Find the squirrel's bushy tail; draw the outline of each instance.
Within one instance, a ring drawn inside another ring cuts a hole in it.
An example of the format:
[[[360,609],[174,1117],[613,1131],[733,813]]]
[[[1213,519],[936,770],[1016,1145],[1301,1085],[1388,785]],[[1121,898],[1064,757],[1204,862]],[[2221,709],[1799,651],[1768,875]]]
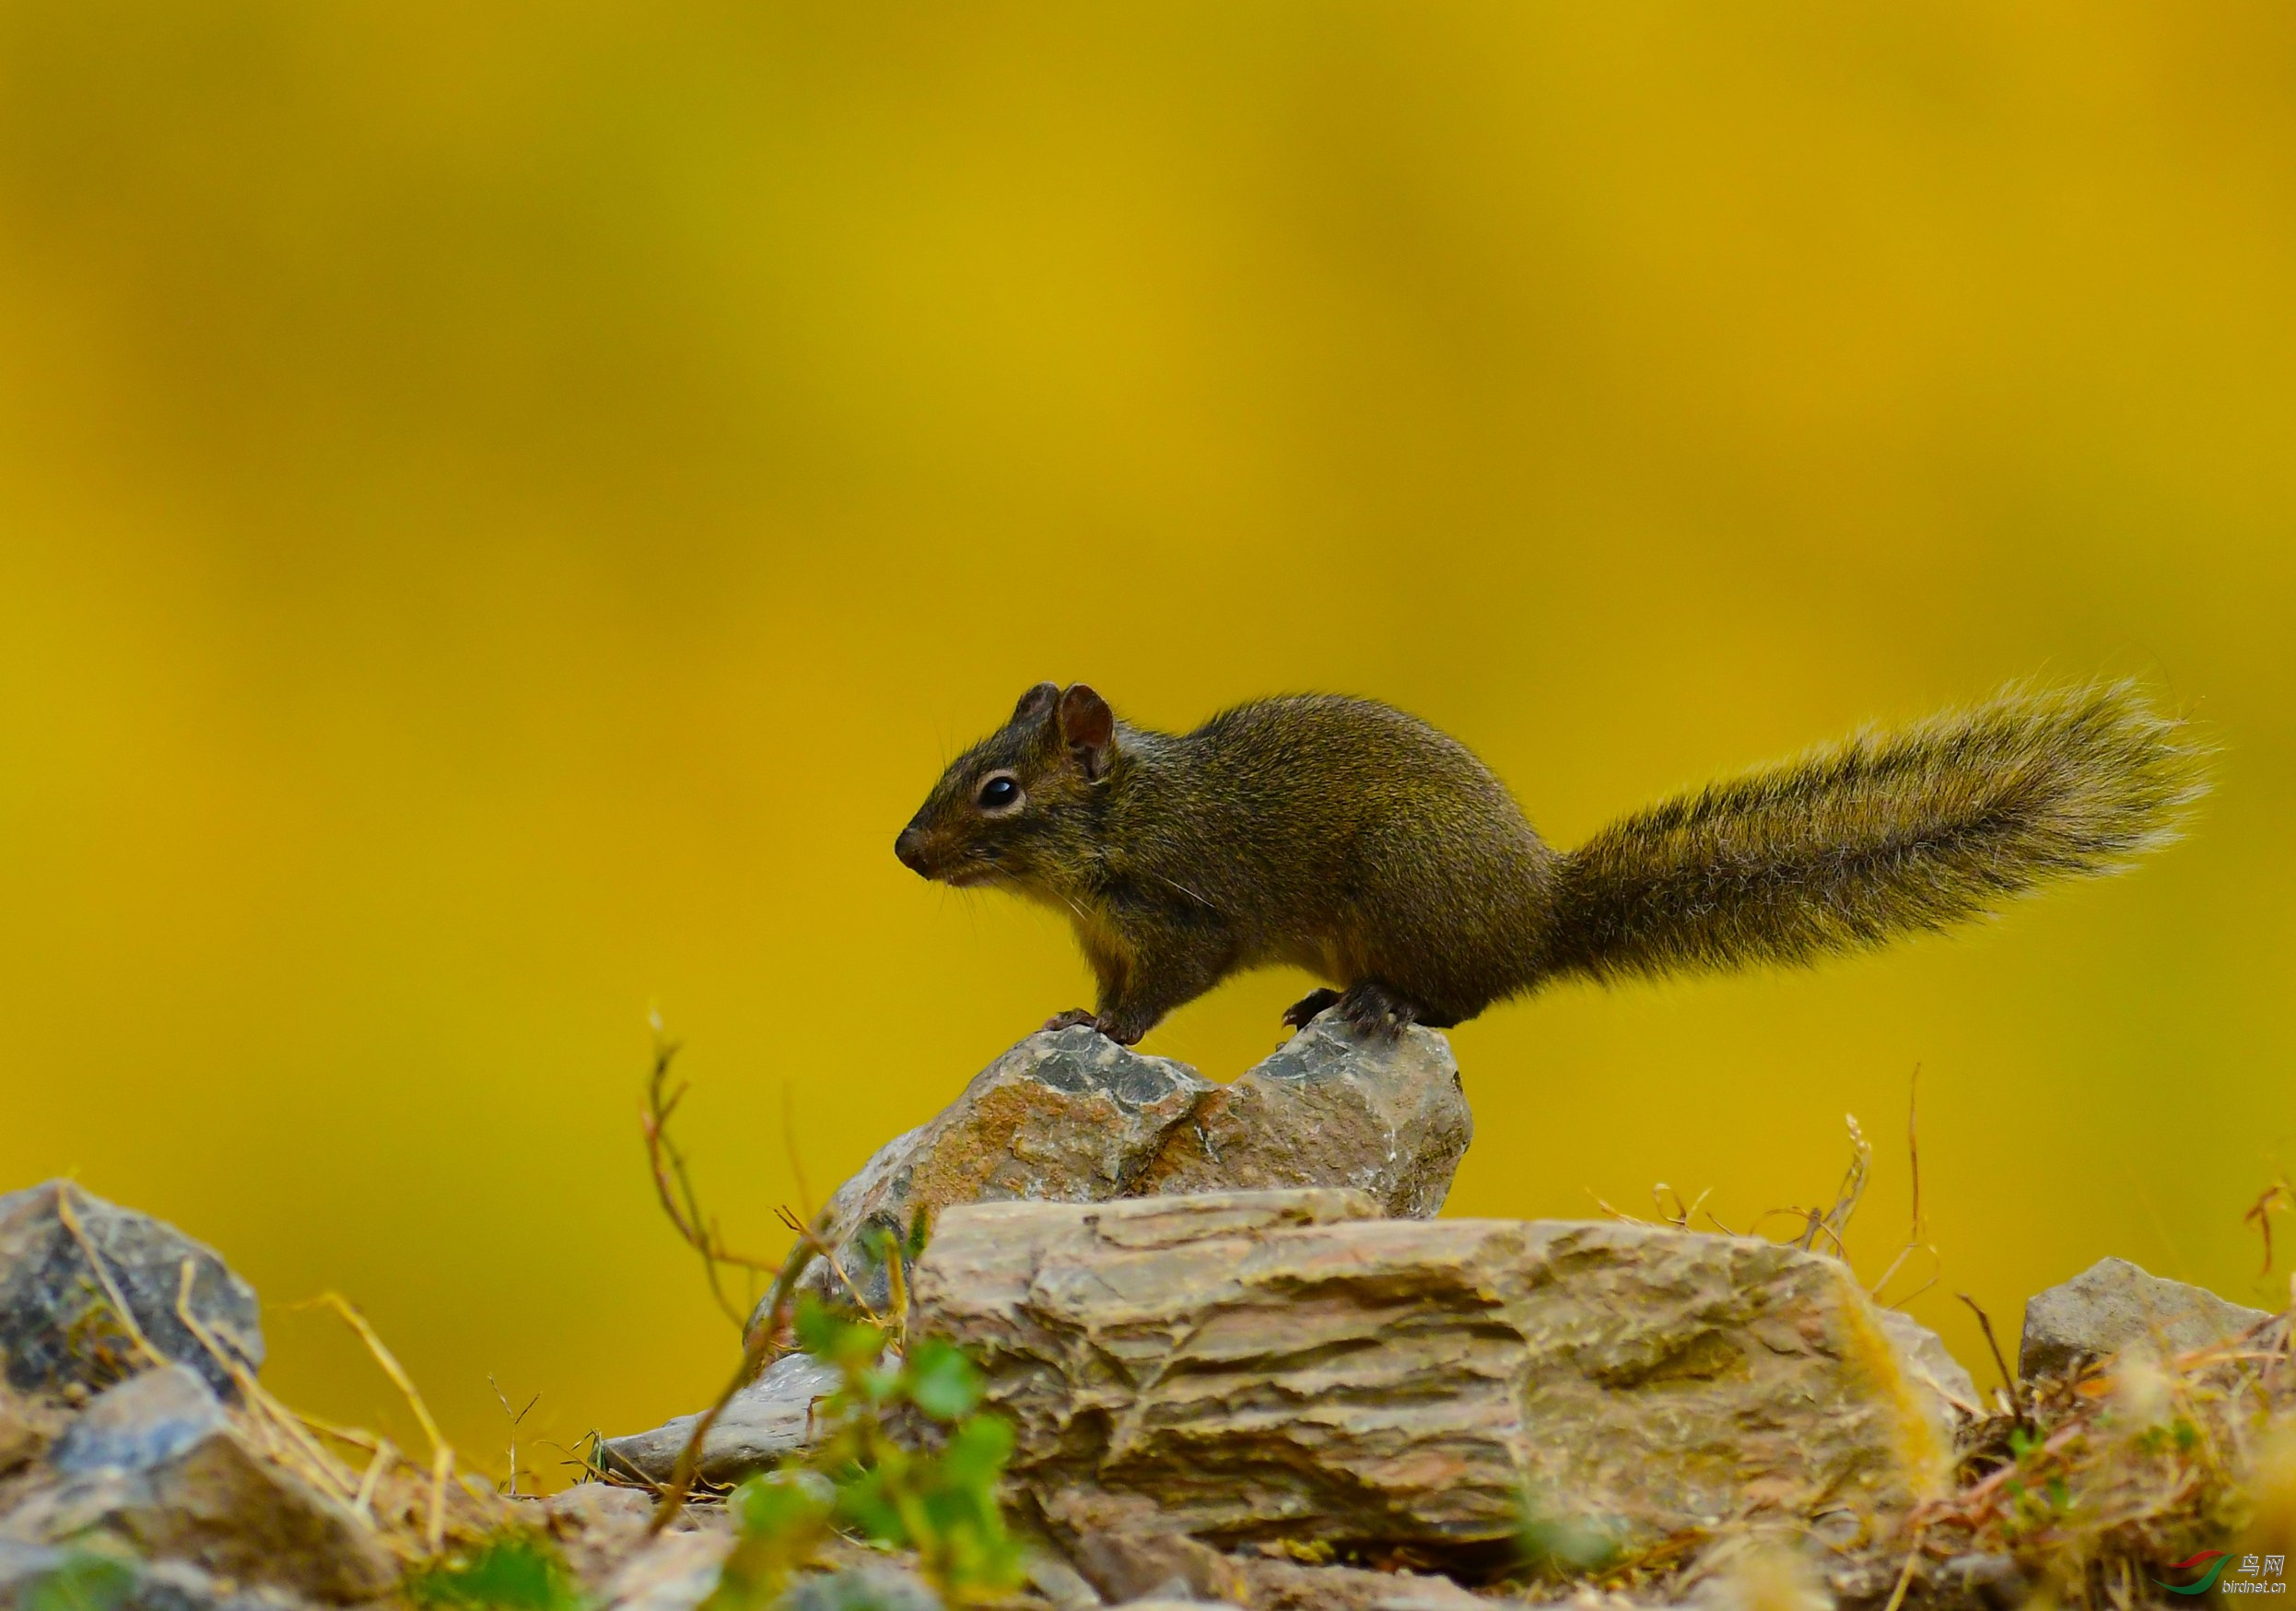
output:
[[[2106,873],[2172,838],[2180,809],[2203,793],[2202,751],[2177,721],[2153,713],[2132,684],[2114,683],[2044,692],[2013,688],[1975,708],[1944,713],[1898,732],[1870,732],[1656,806],[1609,826],[1561,862],[1552,971],[1610,976],[1805,961],[1976,916],[2050,878]]]

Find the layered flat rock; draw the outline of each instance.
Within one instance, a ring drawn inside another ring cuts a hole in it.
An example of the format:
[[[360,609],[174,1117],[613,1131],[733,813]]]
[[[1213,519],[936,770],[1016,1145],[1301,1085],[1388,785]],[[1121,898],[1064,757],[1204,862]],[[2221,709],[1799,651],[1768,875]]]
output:
[[[814,1402],[836,1390],[841,1378],[835,1367],[799,1351],[780,1358],[730,1401],[705,1438],[698,1473],[710,1483],[726,1483],[775,1464],[785,1454],[805,1447],[812,1438]],[[698,1417],[683,1416],[650,1431],[605,1440],[603,1450],[609,1470],[663,1483],[669,1479]]]
[[[990,1373],[991,1401],[1016,1421],[1014,1473],[1045,1508],[1086,1488],[1148,1499],[1166,1525],[1224,1546],[1255,1540],[1405,1543],[1442,1552],[1514,1539],[1525,1508],[1627,1543],[1752,1514],[1825,1522],[1830,1535],[1868,1537],[1946,1485],[1950,1462],[1943,1407],[1893,1343],[1864,1292],[1838,1261],[1763,1241],[1614,1223],[1386,1219],[1366,1193],[1327,1189],[1150,1198],[1095,1205],[1009,1203],[950,1208],[915,1275],[915,1325],[973,1346]]]
[[[2018,1357],[2021,1378],[2065,1377],[2136,1344],[2149,1345],[2166,1356],[2229,1343],[2270,1317],[2264,1311],[2239,1306],[2205,1288],[2152,1276],[2129,1261],[2108,1257],[2071,1279],[2028,1299]]]
[[[185,1264],[192,1267],[187,1306],[205,1329],[249,1370],[259,1369],[264,1353],[256,1294],[215,1252],[156,1218],[107,1202],[67,1182],[53,1181],[0,1196],[0,1367],[8,1384],[22,1392],[53,1390],[71,1383],[100,1389],[144,1362],[112,1308],[109,1291],[116,1289],[136,1325],[159,1352],[193,1369],[227,1399],[239,1393],[229,1372],[185,1326],[177,1312]],[[103,1267],[90,1264],[90,1249]]]

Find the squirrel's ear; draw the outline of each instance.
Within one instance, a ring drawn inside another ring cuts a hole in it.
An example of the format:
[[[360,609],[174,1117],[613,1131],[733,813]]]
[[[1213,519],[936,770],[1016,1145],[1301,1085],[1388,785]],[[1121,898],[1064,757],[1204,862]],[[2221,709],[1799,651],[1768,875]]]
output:
[[[1060,698],[1059,717],[1061,737],[1088,777],[1096,780],[1105,774],[1114,752],[1114,717],[1109,706],[1093,688],[1082,683],[1071,686]]]
[[[1050,711],[1060,693],[1059,686],[1049,681],[1038,683],[1027,690],[1016,704],[1009,724],[1016,725],[1041,720]]]

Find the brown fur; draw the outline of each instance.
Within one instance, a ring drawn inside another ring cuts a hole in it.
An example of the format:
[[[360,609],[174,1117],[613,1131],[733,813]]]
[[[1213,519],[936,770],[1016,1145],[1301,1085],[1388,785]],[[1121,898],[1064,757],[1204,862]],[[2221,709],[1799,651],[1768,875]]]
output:
[[[928,877],[1013,888],[1068,914],[1100,985],[1096,1011],[1061,1015],[1132,1042],[1169,1011],[1241,969],[1290,962],[1342,988],[1314,993],[1286,1015],[1296,1024],[1335,1002],[1362,1029],[1453,1024],[1558,975],[1614,976],[1813,959],[1973,917],[2048,878],[2108,871],[2168,838],[2176,810],[2200,792],[2196,751],[2126,684],[2004,696],[1891,735],[1868,735],[1631,815],[1565,856],[1544,845],[1504,786],[1462,746],[1418,719],[1368,700],[1299,695],[1247,703],[1181,736],[1124,725],[1089,688],[1040,685],[1025,695],[1008,723],[952,764],[896,845],[904,862]],[[1021,790],[1018,805],[983,804],[982,790],[1005,777]]]

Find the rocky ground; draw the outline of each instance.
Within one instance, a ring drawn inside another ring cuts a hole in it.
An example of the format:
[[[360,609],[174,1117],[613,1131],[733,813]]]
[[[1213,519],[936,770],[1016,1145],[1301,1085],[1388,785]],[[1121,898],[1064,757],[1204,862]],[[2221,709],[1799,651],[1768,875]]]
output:
[[[921,1362],[937,1336],[975,1359],[987,1408],[1011,1428],[1002,1493],[1024,1581],[978,1603],[1054,1607],[1184,1603],[1400,1611],[1527,1600],[1797,1607],[2153,1602],[2186,1555],[2235,1546],[2261,1593],[2296,1521],[2296,1394],[2287,1323],[2109,1259],[2028,1304],[2016,1393],[1983,1394],[1931,1333],[1874,1303],[1844,1264],[1806,1248],[1651,1224],[1435,1219],[1472,1127],[1447,1043],[1429,1030],[1369,1044],[1322,1020],[1227,1087],[1079,1029],[1032,1036],[982,1072],[940,1117],[886,1145],[825,1209],[803,1290],[880,1316]],[[264,1392],[256,1297],[216,1254],[159,1223],[53,1182],[0,1200],[0,1607],[274,1607],[455,1603],[549,1607],[937,1606],[947,1563],[866,1545],[857,1528],[791,1534],[787,1562],[715,1497],[837,1435],[854,1364],[788,1348],[729,1403],[699,1449],[697,1498],[659,1533],[649,1527],[695,1420],[605,1441],[593,1480],[546,1500],[513,1500],[433,1452],[306,1421]],[[966,1434],[922,1415],[931,1383],[920,1380],[894,1441],[955,1468]],[[757,1342],[786,1345],[787,1307],[752,1321]],[[796,1493],[812,1476],[743,1490],[751,1505]],[[923,1214],[931,1233],[913,1262],[897,1252]]]

